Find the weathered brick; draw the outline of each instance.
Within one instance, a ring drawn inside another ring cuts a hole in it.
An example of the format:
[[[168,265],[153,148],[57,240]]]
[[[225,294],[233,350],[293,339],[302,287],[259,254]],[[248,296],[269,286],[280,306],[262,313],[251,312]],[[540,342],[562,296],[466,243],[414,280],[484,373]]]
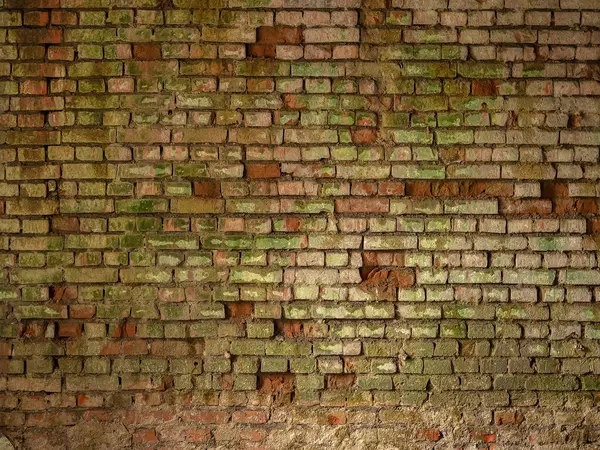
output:
[[[171,212],[181,214],[211,214],[223,212],[224,208],[224,200],[209,199],[211,200],[196,198],[190,198],[188,199],[173,199],[171,202]]]
[[[58,210],[58,202],[55,200],[41,200],[21,198],[20,199],[10,200],[6,200],[6,214],[11,215],[39,215],[43,216],[55,214]]]

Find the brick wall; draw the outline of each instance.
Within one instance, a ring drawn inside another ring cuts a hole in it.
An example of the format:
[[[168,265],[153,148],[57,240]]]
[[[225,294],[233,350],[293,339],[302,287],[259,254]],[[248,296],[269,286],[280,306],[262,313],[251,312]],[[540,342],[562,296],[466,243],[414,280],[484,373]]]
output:
[[[170,449],[233,448],[292,449],[591,449],[600,446],[600,271],[598,267],[600,167],[600,1],[585,0],[0,0],[0,449]]]

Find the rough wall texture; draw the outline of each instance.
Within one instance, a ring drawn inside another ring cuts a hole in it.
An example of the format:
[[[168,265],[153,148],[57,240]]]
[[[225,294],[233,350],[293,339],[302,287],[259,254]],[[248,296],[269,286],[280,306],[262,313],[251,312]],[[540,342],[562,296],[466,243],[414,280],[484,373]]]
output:
[[[600,272],[598,268],[600,167],[600,1],[587,0],[0,0],[0,249],[0,449],[191,449],[210,448],[475,449],[588,449],[600,447]]]

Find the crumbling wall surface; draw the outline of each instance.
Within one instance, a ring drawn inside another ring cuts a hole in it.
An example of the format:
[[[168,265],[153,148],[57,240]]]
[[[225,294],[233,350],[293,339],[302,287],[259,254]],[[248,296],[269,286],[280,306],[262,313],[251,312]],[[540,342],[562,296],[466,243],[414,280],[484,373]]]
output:
[[[600,448],[600,273],[597,256],[600,239],[600,0],[0,0],[0,450],[201,449],[490,449],[587,450]]]

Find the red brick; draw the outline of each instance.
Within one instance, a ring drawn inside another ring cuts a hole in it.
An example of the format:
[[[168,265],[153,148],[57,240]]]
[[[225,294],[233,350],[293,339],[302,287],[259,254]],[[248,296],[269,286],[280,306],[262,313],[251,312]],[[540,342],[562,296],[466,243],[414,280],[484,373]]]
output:
[[[246,165],[246,173],[247,177],[252,179],[267,178],[277,178],[281,176],[280,165],[276,163],[270,164],[250,164]]]
[[[248,53],[248,56],[260,58],[275,58],[276,54],[276,46],[274,45],[253,44],[249,44],[247,49]]]
[[[96,310],[96,306],[90,305],[72,305],[69,307],[70,311],[70,317],[74,319],[90,319],[94,317]]]
[[[407,181],[405,186],[407,196],[416,197],[428,197],[433,195],[430,182],[420,181]]]
[[[471,91],[473,95],[482,96],[494,96],[498,94],[497,84],[497,80],[474,80],[472,83],[472,91]]]
[[[257,79],[249,78],[246,83],[248,91],[249,92],[263,93],[267,93],[272,92],[275,88],[275,84],[274,80],[270,79]]]
[[[17,118],[19,122],[17,122],[19,127],[28,128],[39,128],[43,127],[45,122],[45,118],[44,114],[19,114]]]
[[[278,194],[284,196],[301,196],[305,195],[304,183],[301,181],[281,181],[277,183],[278,189]]]
[[[136,333],[136,329],[137,327],[135,323],[128,322],[120,323],[114,328],[111,338],[130,338],[135,337]]]
[[[446,181],[444,182],[432,182],[432,188],[433,196],[438,197],[455,197],[460,195],[460,183],[452,181]]]
[[[29,26],[46,26],[49,22],[49,13],[46,11],[27,11],[23,17],[23,21],[24,25]]]
[[[351,195],[369,196],[373,196],[377,194],[377,184],[374,182],[353,182],[351,189]]]
[[[256,42],[259,44],[300,44],[302,41],[302,31],[300,28],[268,26],[262,26],[257,28],[257,38]]]
[[[216,198],[221,197],[221,190],[219,182],[205,181],[193,182],[194,195],[199,197]]]
[[[82,325],[79,323],[59,322],[58,335],[60,337],[77,337],[81,336],[82,332]]]
[[[554,201],[554,213],[561,215],[572,215],[576,214],[587,215],[596,215],[599,211],[597,199],[558,199]]]
[[[253,303],[231,303],[226,305],[226,314],[228,318],[237,319],[247,319],[252,317],[253,313]]]
[[[52,24],[57,25],[77,25],[77,15],[75,12],[71,11],[55,10],[51,10],[51,20]]]
[[[376,142],[378,137],[378,131],[373,128],[359,128],[351,130],[352,141],[357,144],[372,144]]]
[[[219,230],[225,232],[243,232],[245,227],[245,218],[224,218],[219,220]]]
[[[34,43],[45,44],[57,44],[62,42],[62,30],[57,28],[48,28],[44,29],[24,29],[14,30],[16,43],[32,44]]]
[[[441,431],[439,429],[433,428],[429,428],[431,429],[426,429],[422,430],[422,434],[425,439],[429,441],[435,442],[439,441],[442,437]]]
[[[405,185],[403,182],[387,181],[379,182],[378,187],[378,194],[386,196],[401,196],[405,194]]]
[[[161,59],[161,49],[160,45],[152,44],[137,44],[133,46],[133,54],[134,58],[144,60],[152,60]]]

